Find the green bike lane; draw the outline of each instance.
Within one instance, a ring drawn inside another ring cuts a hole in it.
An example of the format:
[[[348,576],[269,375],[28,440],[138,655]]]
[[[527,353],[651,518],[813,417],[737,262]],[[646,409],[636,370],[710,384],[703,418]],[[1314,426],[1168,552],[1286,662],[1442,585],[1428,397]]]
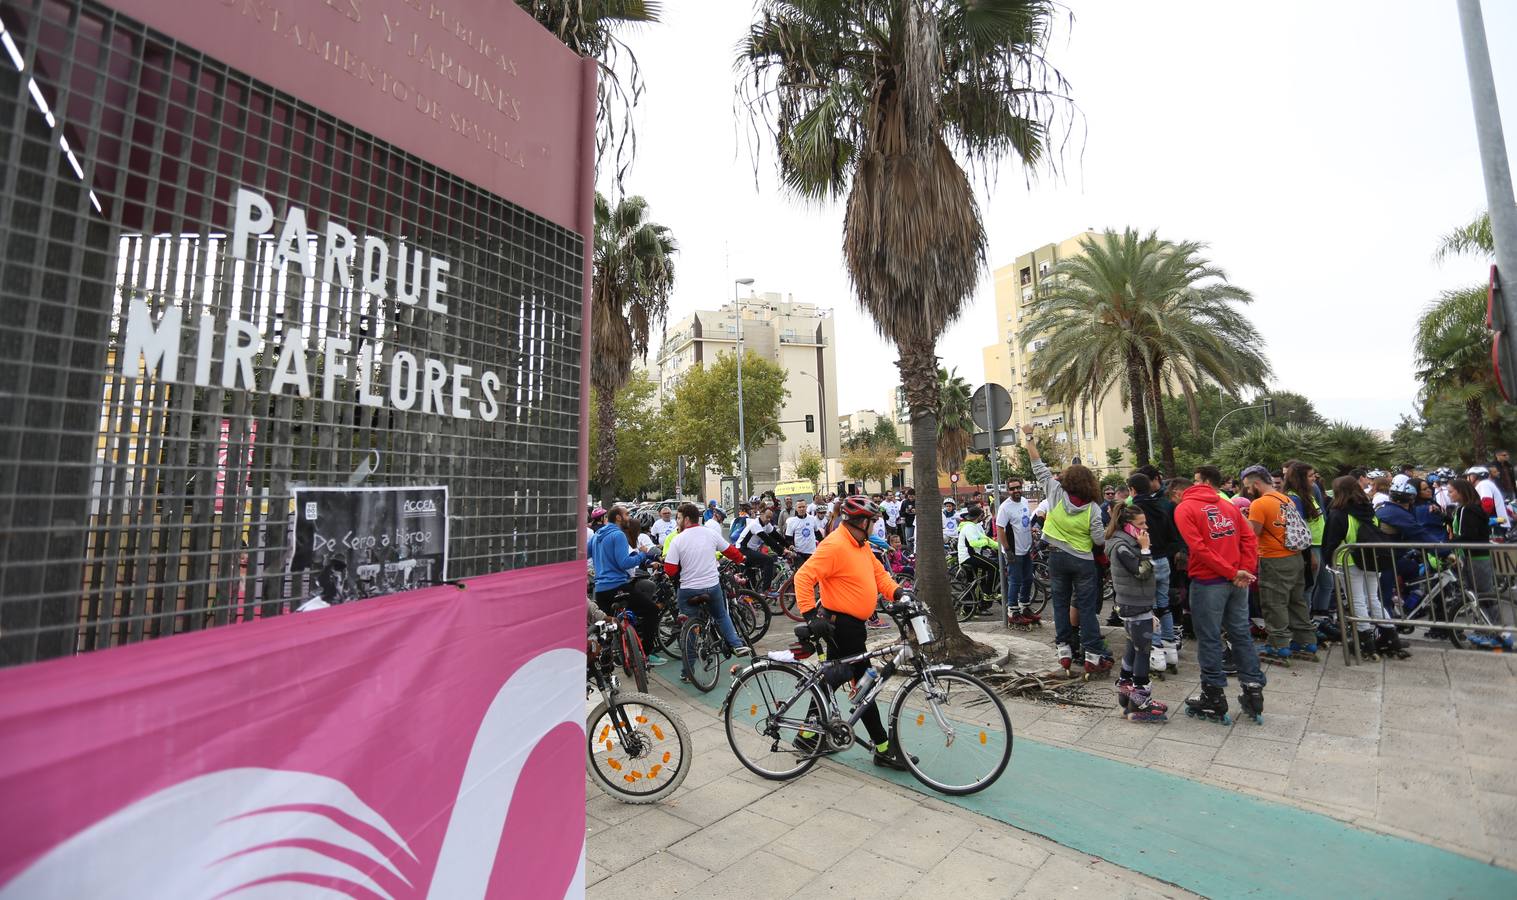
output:
[[[1286,896],[1336,898],[1347,892],[1373,897],[1517,898],[1517,872],[1415,841],[1367,830],[1318,813],[1248,795],[1162,771],[1015,736],[1011,764],[995,785],[967,798],[934,793],[908,774],[875,767],[866,752],[857,748],[831,757],[835,762],[966,809],[1127,868],[1210,897]],[[678,660],[671,660],[665,683],[714,710],[719,710],[729,679],[708,695],[677,680]]]

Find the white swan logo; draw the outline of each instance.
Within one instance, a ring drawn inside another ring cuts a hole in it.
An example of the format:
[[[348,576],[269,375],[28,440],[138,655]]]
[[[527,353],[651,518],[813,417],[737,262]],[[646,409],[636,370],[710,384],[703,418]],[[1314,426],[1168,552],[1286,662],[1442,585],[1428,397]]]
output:
[[[556,649],[536,657],[513,674],[491,702],[475,737],[427,891],[415,882],[426,871],[399,832],[340,781],[311,773],[259,768],[227,769],[192,778],[131,803],[57,845],[0,889],[0,900],[106,897],[330,897],[337,894],[386,898],[468,898],[485,896],[514,791],[529,755],[542,738],[564,722],[583,726],[583,698],[579,692],[585,661],[582,650]],[[583,897],[585,865],[582,844],[579,862],[565,896]]]

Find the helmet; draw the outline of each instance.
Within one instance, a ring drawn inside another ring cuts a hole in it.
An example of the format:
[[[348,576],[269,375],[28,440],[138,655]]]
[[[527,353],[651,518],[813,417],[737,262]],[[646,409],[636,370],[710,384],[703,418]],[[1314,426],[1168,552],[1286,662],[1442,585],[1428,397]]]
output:
[[[590,512],[589,519],[591,522],[606,517],[607,513],[607,510],[601,507],[596,507]]]
[[[1489,476],[1489,470],[1486,466],[1472,466],[1465,470],[1465,475],[1474,475],[1478,478],[1484,478]]]
[[[1388,494],[1394,499],[1400,497],[1409,499],[1415,497],[1417,493],[1417,487],[1409,477],[1403,474],[1398,474],[1393,479]]]
[[[636,523],[645,528],[651,528],[653,524],[657,521],[657,517],[651,509],[645,508],[636,512],[632,518]]]
[[[852,495],[842,501],[840,513],[843,518],[848,519],[858,517],[866,517],[873,518],[880,514],[879,507],[869,497],[862,495]]]
[[[1367,477],[1373,479],[1385,477],[1389,474],[1385,471],[1380,469],[1372,469],[1365,473]]]
[[[1234,497],[1231,502],[1241,511],[1246,512],[1250,509],[1251,501],[1246,497],[1240,494]]]
[[[957,504],[955,500],[951,498],[945,498],[942,504],[944,508],[953,507],[957,508]]]

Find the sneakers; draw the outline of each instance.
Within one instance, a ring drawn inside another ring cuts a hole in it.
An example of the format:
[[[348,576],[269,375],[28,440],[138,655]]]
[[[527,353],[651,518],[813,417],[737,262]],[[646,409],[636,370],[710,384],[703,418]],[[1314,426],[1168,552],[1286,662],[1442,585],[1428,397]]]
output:
[[[819,735],[815,732],[800,731],[792,742],[792,744],[796,749],[809,756],[816,754],[819,743]]]
[[[866,621],[866,627],[870,629],[882,629],[891,627],[891,622],[884,619],[877,613]]]
[[[874,765],[900,771],[909,771],[906,764],[888,743],[883,751],[877,747],[873,748],[872,756]],[[914,755],[910,760],[915,764],[918,760]]]
[[[655,653],[646,655],[646,662],[649,667],[661,666],[667,663],[669,660]]]

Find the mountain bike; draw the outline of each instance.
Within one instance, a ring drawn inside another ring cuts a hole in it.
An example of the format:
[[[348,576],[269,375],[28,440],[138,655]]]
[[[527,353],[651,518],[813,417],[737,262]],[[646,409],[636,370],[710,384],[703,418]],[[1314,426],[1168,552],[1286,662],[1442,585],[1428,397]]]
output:
[[[753,589],[747,576],[732,563],[724,559],[719,566],[722,589],[728,600],[734,626],[740,635],[752,644],[763,638],[769,629],[773,614],[764,598]]]
[[[733,655],[709,611],[710,595],[700,594],[689,601],[697,607],[697,615],[681,616],[682,626],[680,643],[683,659],[687,660],[691,683],[705,694],[714,689],[719,679],[722,664]],[[729,615],[739,636],[743,637],[743,629],[739,626],[735,613],[739,605],[727,600]]]
[[[617,601],[612,604],[612,624],[615,629],[615,639],[612,643],[612,650],[616,662],[634,682],[639,692],[646,692],[648,688],[648,668],[645,649],[635,627],[636,617],[623,601]]]
[[[641,804],[655,802],[674,792],[688,775],[694,747],[685,723],[663,700],[643,693],[621,693],[615,671],[619,664],[615,652],[620,640],[616,623],[602,621],[589,626],[587,634],[587,698],[593,689],[600,692],[601,702],[588,714],[586,727],[587,773],[600,789],[622,802]]]
[[[901,635],[899,643],[816,666],[801,661],[816,655],[820,637],[810,623],[795,627],[796,645],[753,663],[738,674],[723,702],[722,712],[727,739],[739,761],[754,774],[770,780],[791,780],[810,770],[822,756],[844,751],[858,741],[854,728],[871,702],[880,696],[886,683],[904,668],[910,673],[891,703],[887,723],[891,745],[915,778],[938,792],[957,795],[976,793],[996,782],[1011,760],[1013,728],[1004,705],[992,689],[974,676],[945,665],[932,665],[922,657],[922,647],[934,639],[924,606],[908,594],[899,602],[882,604],[879,611],[893,620]],[[843,684],[853,663],[886,660],[852,687],[846,714],[828,684]]]

